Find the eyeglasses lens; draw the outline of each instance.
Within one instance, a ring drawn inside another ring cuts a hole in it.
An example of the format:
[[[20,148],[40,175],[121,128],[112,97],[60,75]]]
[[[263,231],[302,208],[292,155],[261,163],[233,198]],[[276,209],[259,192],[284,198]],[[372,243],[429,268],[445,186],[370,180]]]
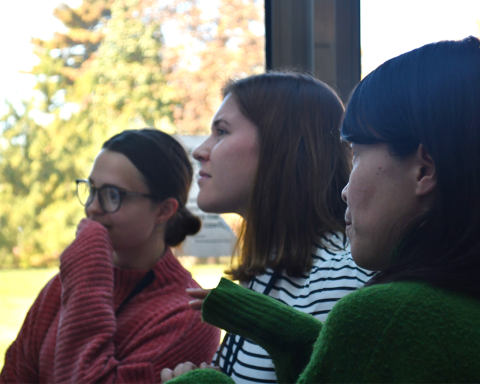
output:
[[[77,193],[80,203],[85,206],[89,204],[89,202],[91,195],[91,187],[89,183],[87,182],[78,182],[77,185]]]
[[[115,188],[111,187],[104,187],[99,190],[100,194],[99,196],[102,207],[106,212],[115,212],[119,207],[121,202],[121,198],[119,190]]]

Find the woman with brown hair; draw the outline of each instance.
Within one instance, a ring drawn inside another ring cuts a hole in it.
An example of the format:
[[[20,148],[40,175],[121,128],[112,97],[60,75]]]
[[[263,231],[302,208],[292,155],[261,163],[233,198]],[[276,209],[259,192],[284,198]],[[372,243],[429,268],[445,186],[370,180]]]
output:
[[[270,72],[228,83],[223,92],[224,100],[213,119],[211,134],[204,143],[194,150],[193,155],[201,163],[198,204],[203,211],[221,213],[233,212],[242,216],[244,221],[238,245],[240,255],[237,264],[233,264],[228,274],[252,290],[265,294],[323,321],[337,300],[362,286],[372,274],[357,267],[351,257],[346,237],[344,216],[346,205],[340,198],[341,190],[348,180],[351,160],[348,146],[341,142],[338,129],[344,109],[340,100],[332,89],[320,81],[306,74]],[[227,335],[217,355],[216,363],[238,383],[276,382],[274,367],[269,355],[256,344],[237,335]],[[206,296],[206,291],[194,290],[189,294],[200,299]],[[191,364],[176,368],[176,374],[190,369]],[[164,372],[163,380],[168,379],[172,373]],[[193,302],[191,307],[198,308],[200,302]]]
[[[205,321],[254,340],[267,349],[274,360],[279,382],[288,383],[480,383],[480,371],[480,210],[480,40],[474,36],[458,41],[443,41],[426,45],[387,61],[363,79],[351,96],[341,128],[342,136],[351,143],[354,154],[352,174],[341,195],[348,205],[345,217],[353,258],[359,265],[379,271],[367,286],[341,299],[332,310],[326,321],[322,322],[264,296],[239,287],[228,280],[222,280],[203,302],[202,314]],[[230,378],[212,370],[196,370],[172,383],[234,383]]]
[[[88,179],[77,179],[77,193],[87,218],[80,221],[75,239],[60,257],[60,271],[42,290],[28,313],[18,336],[6,353],[5,364],[0,375],[0,383],[56,383],[61,382],[84,383],[106,382],[110,383],[157,382],[162,369],[189,359],[198,363],[212,358],[218,346],[219,330],[202,322],[199,314],[190,310],[185,289],[200,287],[175,258],[170,248],[180,244],[186,236],[197,233],[200,228],[200,220],[185,207],[193,171],[185,150],[174,138],[156,129],[125,130],[105,142],[95,160]]]

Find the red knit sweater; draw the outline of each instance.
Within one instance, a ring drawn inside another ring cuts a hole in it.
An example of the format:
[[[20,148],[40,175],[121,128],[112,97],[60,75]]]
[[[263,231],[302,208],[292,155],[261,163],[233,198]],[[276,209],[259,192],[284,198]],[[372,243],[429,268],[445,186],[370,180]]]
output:
[[[200,313],[189,309],[188,304],[189,298],[185,293],[186,287],[199,287],[190,274],[181,266],[168,249],[153,269],[155,276],[154,281],[122,307],[119,313],[114,313],[144,275],[145,271],[119,269],[112,266],[112,248],[108,233],[104,227],[89,220],[83,220],[79,227],[76,240],[65,250],[60,259],[60,272],[44,287],[28,313],[18,336],[7,352],[4,367],[0,375],[0,383],[90,383],[99,382],[144,383],[160,382],[160,371],[167,367],[173,369],[178,363],[189,361],[199,364],[204,361],[211,361],[219,343],[219,330],[201,322]]]

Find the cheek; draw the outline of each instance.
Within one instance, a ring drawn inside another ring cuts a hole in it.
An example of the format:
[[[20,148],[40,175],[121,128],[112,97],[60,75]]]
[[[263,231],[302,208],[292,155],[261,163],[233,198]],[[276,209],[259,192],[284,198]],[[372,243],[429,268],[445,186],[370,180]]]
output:
[[[140,243],[148,238],[155,229],[154,216],[141,209],[140,209],[123,212],[114,218],[112,218],[112,226],[111,235],[114,246],[129,246]]]
[[[361,212],[368,212],[370,208],[370,205],[375,195],[375,190],[374,185],[371,180],[358,174],[358,178],[356,174],[352,174],[348,185],[348,189],[346,194],[347,198],[347,203],[350,211],[354,214]]]
[[[237,184],[242,183],[242,184],[246,183],[251,184],[258,164],[258,145],[255,143],[239,141],[222,147],[222,148],[219,147],[217,152],[212,151],[212,165],[217,173],[216,176],[220,176],[229,183]]]
[[[200,186],[200,191],[197,201],[201,209],[208,212],[217,212],[221,213],[232,212],[238,213],[244,211],[250,195],[251,188],[257,167],[258,163],[258,147],[255,145],[245,145],[244,142],[232,140],[229,141],[225,140],[211,153],[210,160],[210,164],[212,176],[211,180],[206,180]]]

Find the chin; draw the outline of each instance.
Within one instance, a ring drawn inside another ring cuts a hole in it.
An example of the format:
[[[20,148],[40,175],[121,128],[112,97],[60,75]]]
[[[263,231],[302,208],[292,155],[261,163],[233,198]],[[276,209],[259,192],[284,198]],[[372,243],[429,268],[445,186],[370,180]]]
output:
[[[198,198],[197,203],[198,207],[204,212],[211,213],[225,213],[223,212],[218,210],[218,205],[215,204],[211,202],[199,200]]]
[[[376,270],[371,268],[373,268],[375,263],[374,262],[371,257],[371,253],[365,251],[356,247],[351,242],[351,251],[352,257],[356,265],[362,268],[372,271]]]
[[[372,257],[373,252],[361,252],[355,251],[352,246],[352,257],[355,263],[361,268],[374,272],[378,272],[383,270],[387,267],[383,265],[384,263],[381,257],[377,256],[378,257]]]

